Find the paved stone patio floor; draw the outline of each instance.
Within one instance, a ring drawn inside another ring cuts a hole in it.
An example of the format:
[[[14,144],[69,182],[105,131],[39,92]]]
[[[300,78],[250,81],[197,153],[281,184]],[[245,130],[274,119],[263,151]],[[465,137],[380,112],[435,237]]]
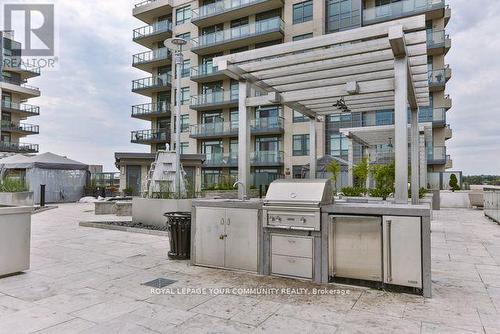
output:
[[[165,237],[79,227],[78,222],[84,220],[95,220],[91,204],[67,204],[55,209],[34,215],[32,221],[32,267],[27,273],[0,279],[0,333],[267,333],[500,333],[500,226],[484,218],[482,210],[444,210],[435,212],[432,225],[433,299],[426,299],[417,296],[344,286],[332,287],[351,290],[349,295],[322,296],[300,295],[210,295],[154,294],[151,289],[140,284],[162,277],[178,281],[169,288],[287,287],[292,288],[317,287],[309,283],[279,278],[263,277],[249,274],[190,266],[183,261],[169,261],[166,256],[168,245]]]

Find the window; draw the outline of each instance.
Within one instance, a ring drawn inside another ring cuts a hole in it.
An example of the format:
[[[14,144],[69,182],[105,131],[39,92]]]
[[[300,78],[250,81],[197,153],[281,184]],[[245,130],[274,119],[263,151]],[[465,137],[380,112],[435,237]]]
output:
[[[180,145],[181,150],[181,154],[187,154],[189,149],[189,143],[187,142],[181,142],[181,147]]]
[[[239,98],[239,82],[236,80],[232,79],[230,83],[230,97],[231,101],[240,99]]]
[[[293,24],[303,23],[304,22],[311,21],[313,18],[313,4],[312,0],[309,0],[304,2],[296,4],[293,5]]]
[[[257,49],[270,46],[277,45],[282,43],[282,40],[281,39],[270,41],[258,43],[255,44],[255,49]]]
[[[377,126],[386,125],[390,125],[394,124],[394,112],[392,111],[377,111],[376,114],[376,124]]]
[[[176,37],[184,39],[188,41],[190,40],[191,36],[190,37],[190,32],[185,33],[176,35]]]
[[[305,134],[301,134],[303,135],[294,135],[293,138],[293,156],[304,156],[309,155],[309,135]]]
[[[339,133],[335,134],[331,134],[329,140],[330,155],[332,156],[339,157],[346,157],[348,154],[348,139],[343,135]]]
[[[190,94],[189,87],[184,87],[182,88],[181,89],[181,105],[186,105],[190,103]],[[176,102],[175,100],[175,104],[176,106]]]
[[[295,41],[297,41],[305,39],[311,38],[313,37],[313,33],[308,33],[306,34],[294,36],[292,40]]]
[[[248,51],[248,46],[246,46],[242,47],[233,49],[230,50],[230,54],[233,54],[241,52]]]
[[[230,111],[230,119],[231,129],[238,129],[239,127],[239,112],[238,108],[232,108]]]
[[[221,183],[222,177],[222,170],[207,169],[203,169],[202,172],[202,184],[204,189],[211,188],[220,183]]]
[[[307,122],[309,120],[307,116],[304,115],[297,111],[293,110],[293,122],[296,123]]]
[[[184,60],[182,65],[181,72],[181,76],[182,78],[189,77],[190,75],[190,59],[185,59],[187,60]]]
[[[189,115],[185,114],[187,115],[181,115],[181,120],[180,118],[181,124],[181,132],[185,132],[189,131]],[[174,123],[174,132],[176,132],[176,123]],[[174,120],[176,120],[176,117],[174,117]]]
[[[361,26],[361,2],[357,0],[327,0],[327,33],[337,32],[339,31],[346,30]]]
[[[191,18],[191,10],[190,5],[176,9],[176,25],[180,25],[189,22]]]
[[[294,165],[292,168],[292,177],[295,179],[301,179],[305,178],[305,172],[303,172],[303,170],[304,166],[300,165]]]

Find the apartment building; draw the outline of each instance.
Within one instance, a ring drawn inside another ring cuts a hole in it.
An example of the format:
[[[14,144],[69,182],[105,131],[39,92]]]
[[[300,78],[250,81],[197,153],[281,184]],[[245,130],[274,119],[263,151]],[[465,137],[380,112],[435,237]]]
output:
[[[452,161],[446,151],[446,141],[452,137],[452,131],[445,119],[452,103],[445,91],[447,82],[451,76],[451,68],[445,64],[445,56],[452,43],[445,31],[451,12],[443,0],[267,0],[229,0],[217,1],[147,0],[135,5],[132,14],[146,25],[134,30],[133,40],[149,50],[133,56],[133,66],[148,73],[146,78],[134,80],[132,90],[146,97],[148,103],[132,106],[132,117],[148,121],[147,129],[132,132],[131,142],[149,145],[154,152],[174,142],[175,122],[172,112],[175,102],[175,90],[172,85],[175,74],[171,55],[162,42],[173,35],[190,40],[190,49],[186,53],[181,77],[181,149],[183,153],[202,154],[205,158],[198,181],[202,188],[209,188],[215,184],[228,183],[237,178],[238,136],[238,82],[223,75],[213,64],[214,57],[347,30],[409,16],[426,14],[428,29],[428,62],[431,106],[420,111],[420,122],[428,124],[425,135],[427,155],[427,167],[429,175],[442,172],[452,167]],[[306,176],[309,159],[309,121],[301,114],[283,105],[264,105],[255,109],[250,125],[252,134],[251,165],[254,184],[264,184],[281,177],[302,178]],[[382,126],[394,124],[394,111],[389,109],[332,115],[317,124],[317,141],[318,156],[333,156],[347,161],[349,148],[348,141],[342,132],[343,128]],[[381,163],[391,156],[392,142],[369,148],[357,143],[352,145],[355,163],[370,151],[372,163]],[[347,185],[347,166],[342,166],[341,185]]]
[[[21,61],[21,43],[14,41],[14,33],[10,31],[0,32],[0,47],[1,51],[0,56],[0,92],[1,96],[0,113],[1,120],[0,125],[0,156],[18,153],[38,153],[39,148],[37,144],[31,144],[24,142],[24,137],[37,134],[39,133],[39,126],[26,123],[26,119],[39,115],[39,107],[27,103],[28,100],[40,96],[40,90],[36,87],[31,86],[27,84],[28,80],[40,75],[40,69],[28,66]]]

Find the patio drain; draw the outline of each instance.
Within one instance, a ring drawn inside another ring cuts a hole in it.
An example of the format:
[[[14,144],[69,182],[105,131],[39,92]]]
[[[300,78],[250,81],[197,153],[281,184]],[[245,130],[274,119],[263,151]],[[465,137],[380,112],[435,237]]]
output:
[[[151,287],[156,288],[162,288],[166,286],[170,285],[177,282],[176,280],[172,280],[164,278],[160,278],[144,283],[142,283],[142,285]]]

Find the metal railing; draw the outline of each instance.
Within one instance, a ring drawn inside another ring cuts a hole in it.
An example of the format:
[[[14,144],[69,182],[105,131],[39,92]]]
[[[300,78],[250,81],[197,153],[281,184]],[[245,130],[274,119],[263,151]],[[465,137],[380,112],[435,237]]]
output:
[[[35,116],[40,114],[40,108],[41,107],[27,104],[22,104],[14,102],[2,100],[1,103],[2,108],[10,109],[20,111],[22,112],[31,114]]]
[[[227,12],[233,10],[239,9],[251,5],[261,3],[267,0],[223,0],[221,1],[217,1],[213,3],[199,7],[198,9],[193,9],[192,14],[192,20],[197,20]]]
[[[166,59],[171,58],[172,54],[170,50],[167,48],[160,48],[152,51],[148,51],[133,55],[133,65],[134,65],[155,61],[162,60]]]
[[[170,141],[171,136],[170,135],[170,130],[165,129],[163,130],[144,130],[132,131],[131,134],[131,142],[136,143],[156,141]]]
[[[143,1],[139,3],[135,4],[135,8],[141,7],[148,4],[156,2],[158,0],[146,0],[144,1]]]
[[[2,77],[0,81],[0,82],[4,82],[18,86],[29,89],[38,91],[41,90],[37,87],[31,86],[25,83],[25,81],[17,79],[10,78],[6,77]]]
[[[237,166],[238,162],[238,153],[236,152],[225,153],[219,152],[221,153],[205,153],[205,158],[204,165],[207,166]]]
[[[19,131],[32,133],[37,134],[39,133],[39,127],[38,125],[26,124],[24,123],[16,124],[10,121],[6,121],[4,120],[0,122],[1,129],[7,131]]]
[[[39,149],[39,145],[37,144],[19,143],[15,143],[4,141],[0,141],[0,151],[10,152],[29,153],[38,153]]]
[[[167,74],[161,74],[163,75],[149,77],[135,80],[132,83],[132,89],[133,91],[142,90],[144,89],[170,86],[171,84],[171,75]]]
[[[171,105],[167,103],[163,102],[164,103],[149,103],[132,106],[132,116],[140,116],[152,114],[169,113],[171,112]]]
[[[443,69],[433,70],[428,72],[429,85],[434,86],[441,86],[445,85],[447,80],[449,77],[449,65],[448,65]]]
[[[3,66],[5,67],[12,68],[16,68],[39,75],[41,74],[41,67],[31,66],[22,61],[22,57],[4,57],[3,60]]]
[[[159,21],[150,25],[147,25],[133,30],[133,39],[135,40],[146,37],[150,36],[164,32],[167,32],[172,31],[172,22],[169,20],[162,20],[164,21]]]
[[[191,136],[195,137],[206,136],[214,136],[233,135],[231,134],[237,135],[238,131],[238,125],[232,122],[215,122],[213,123],[209,123],[193,125],[190,128],[190,132]]]
[[[234,102],[238,102],[238,96],[231,91],[220,90],[222,91],[216,91],[211,93],[194,96],[191,97],[191,106],[198,106],[214,104],[218,104]]]
[[[438,47],[444,47],[445,45],[446,40],[449,39],[449,35],[446,34],[445,30],[438,30],[428,29],[427,32],[427,46],[431,48]]]
[[[444,146],[436,146],[432,147],[428,147],[428,161],[431,162],[441,162],[445,163],[446,161],[446,147]]]
[[[363,20],[364,24],[370,24],[413,15],[426,12],[427,11],[441,8],[445,8],[445,0],[403,0],[379,6],[363,9]]]
[[[251,153],[251,163],[257,165],[278,164],[282,164],[284,161],[284,152],[282,151],[257,151]]]
[[[274,131],[272,130],[280,131],[284,129],[284,118],[282,117],[263,117],[252,120],[250,125],[252,131],[257,132]]]
[[[279,17],[275,17],[255,22],[254,23],[238,27],[219,31],[197,37],[192,39],[192,49],[207,47],[243,38],[269,33],[275,31],[284,31],[284,21]]]
[[[218,72],[218,68],[217,66],[213,66],[213,64],[202,64],[202,65],[191,67],[191,71],[190,76],[193,77],[205,76],[214,74]]]

